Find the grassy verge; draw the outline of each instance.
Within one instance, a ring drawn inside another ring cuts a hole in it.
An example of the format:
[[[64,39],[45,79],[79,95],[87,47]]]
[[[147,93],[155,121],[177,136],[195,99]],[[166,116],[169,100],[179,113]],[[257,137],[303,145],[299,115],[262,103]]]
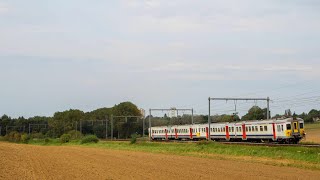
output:
[[[155,153],[170,154],[186,156],[191,156],[208,158],[237,160],[255,162],[272,165],[289,166],[303,168],[320,170],[320,148],[296,147],[278,147],[256,146],[230,145],[221,144],[212,142],[212,143],[201,142],[197,143],[172,143],[150,142],[140,142],[135,144],[131,144],[128,142],[110,142],[108,141],[90,144],[85,144],[81,145],[79,141],[71,141],[70,143],[62,144],[57,140],[52,140],[48,143],[33,140],[29,142],[29,144],[46,145],[65,145],[100,148],[119,150],[138,151]]]

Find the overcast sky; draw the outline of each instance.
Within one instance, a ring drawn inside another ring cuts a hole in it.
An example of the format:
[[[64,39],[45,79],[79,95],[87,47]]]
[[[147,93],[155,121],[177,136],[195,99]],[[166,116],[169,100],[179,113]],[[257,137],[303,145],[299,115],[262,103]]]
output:
[[[152,0],[119,0],[115,1],[81,0],[56,0],[52,1],[36,0],[0,0],[0,114],[6,114],[15,117],[20,116],[51,115],[55,112],[73,108],[89,111],[102,107],[109,107],[123,101],[131,101],[144,109],[155,108],[194,108],[197,113],[208,114],[208,97],[269,97],[274,100],[271,106],[273,114],[280,113],[289,108],[300,113],[315,108],[319,109],[320,85],[319,81],[320,75],[320,1],[316,0],[216,0],[172,0],[168,1]],[[234,102],[214,102],[212,111],[219,113],[232,113]],[[236,102],[241,115],[250,106],[255,105],[266,106],[261,102]]]

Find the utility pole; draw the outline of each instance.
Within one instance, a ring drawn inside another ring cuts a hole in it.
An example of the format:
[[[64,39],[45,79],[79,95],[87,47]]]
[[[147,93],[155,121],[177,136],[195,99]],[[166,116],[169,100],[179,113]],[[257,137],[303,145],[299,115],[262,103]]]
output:
[[[208,132],[209,130],[208,135],[208,140],[212,139],[211,138],[210,128],[211,122],[211,101],[210,103],[211,99],[209,96],[209,107],[208,122]]]
[[[144,138],[145,136],[145,117],[143,117],[143,132],[142,133]]]
[[[149,126],[148,133],[150,142],[151,140],[151,115],[152,111],[153,110],[149,109]]]
[[[106,140],[108,137],[108,117],[107,116],[105,117],[106,121]]]
[[[271,98],[267,97],[267,119],[268,119],[272,118],[270,116],[270,99]]]
[[[192,118],[191,116],[192,120],[192,126],[194,123],[194,113],[193,115],[194,112],[192,107]]]
[[[111,115],[111,139],[113,142],[113,115]]]

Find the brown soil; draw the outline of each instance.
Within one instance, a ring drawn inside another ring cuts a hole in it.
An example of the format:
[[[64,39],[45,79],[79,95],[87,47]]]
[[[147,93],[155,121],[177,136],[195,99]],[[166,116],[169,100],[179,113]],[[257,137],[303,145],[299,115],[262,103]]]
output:
[[[174,179],[271,179],[319,179],[320,175],[320,171],[307,170],[288,167],[281,167],[241,161],[231,160],[221,160],[172,155],[156,154],[140,152],[122,151],[92,148],[63,146],[59,147],[24,145],[0,142],[0,179]]]
[[[306,133],[306,138],[301,141],[303,142],[307,142],[320,143],[320,129],[309,129],[309,130],[307,129],[306,131],[307,135]]]

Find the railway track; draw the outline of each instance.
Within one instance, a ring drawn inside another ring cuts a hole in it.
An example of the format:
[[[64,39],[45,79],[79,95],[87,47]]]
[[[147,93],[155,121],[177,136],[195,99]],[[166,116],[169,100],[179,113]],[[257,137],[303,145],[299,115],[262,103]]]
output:
[[[270,143],[261,143],[243,142],[236,142],[218,141],[214,141],[217,143],[229,145],[235,145],[252,146],[266,146],[275,147],[279,146],[286,147],[305,147],[320,148],[320,144],[288,144]],[[166,141],[160,140],[155,140],[151,141],[154,142],[159,143],[157,142],[166,143],[197,143],[202,141],[186,141],[170,140]],[[116,142],[128,142],[131,140],[127,139],[117,139],[117,140],[110,141],[112,140],[103,140],[101,141]]]
[[[235,142],[219,141],[220,142],[214,141],[217,143],[229,145],[235,145],[252,146],[266,146],[275,147],[279,146],[288,147],[307,147],[320,148],[320,144],[288,144],[270,143],[261,143],[243,142]],[[201,141],[184,141],[170,140],[168,141],[153,141],[156,142],[173,143],[171,142],[179,143],[197,143]]]
[[[233,145],[239,145],[256,146],[270,146],[274,147],[278,146],[289,147],[309,147],[320,148],[320,144],[287,144],[271,143],[258,143],[242,142],[218,142],[222,144]]]

